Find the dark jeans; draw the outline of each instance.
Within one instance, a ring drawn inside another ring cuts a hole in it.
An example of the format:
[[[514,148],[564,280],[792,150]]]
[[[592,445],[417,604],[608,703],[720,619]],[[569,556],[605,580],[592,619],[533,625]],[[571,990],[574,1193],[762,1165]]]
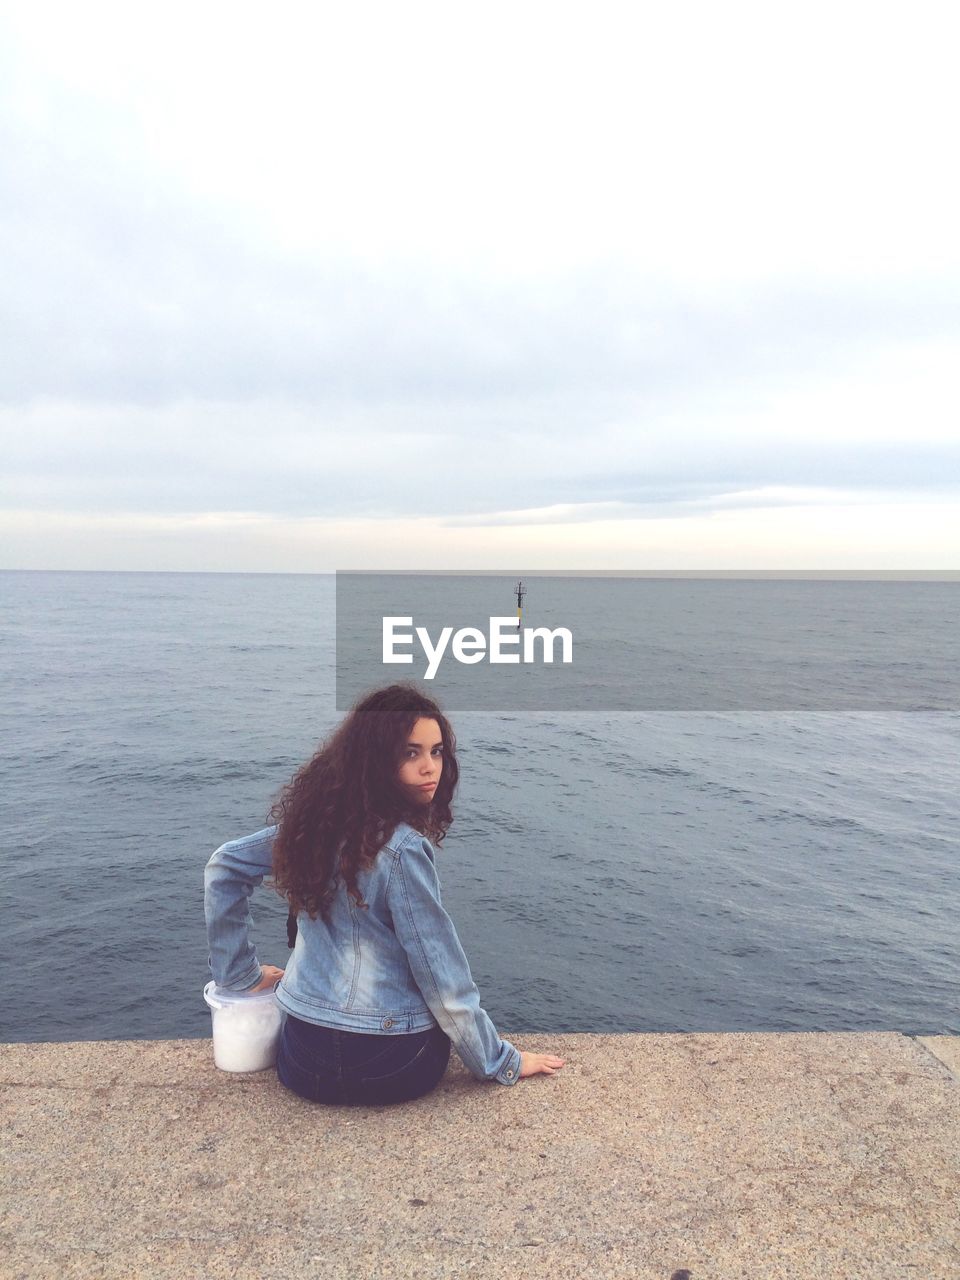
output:
[[[276,1065],[279,1082],[307,1101],[331,1104],[379,1105],[408,1101],[430,1092],[441,1081],[449,1061],[451,1042],[439,1026],[411,1034],[371,1034],[351,1032],[307,1022],[287,1013],[281,1034]]]

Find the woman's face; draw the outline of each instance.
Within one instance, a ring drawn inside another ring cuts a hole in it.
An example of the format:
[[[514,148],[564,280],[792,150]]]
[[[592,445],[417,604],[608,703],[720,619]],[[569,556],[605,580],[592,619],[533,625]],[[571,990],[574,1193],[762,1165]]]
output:
[[[432,802],[443,768],[443,746],[441,730],[437,720],[430,718],[420,718],[414,724],[402,749],[398,779],[403,791],[416,803],[427,806]]]

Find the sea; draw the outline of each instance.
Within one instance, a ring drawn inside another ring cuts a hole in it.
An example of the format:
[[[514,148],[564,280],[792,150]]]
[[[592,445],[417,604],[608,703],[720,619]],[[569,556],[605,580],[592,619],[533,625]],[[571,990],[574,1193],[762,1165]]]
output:
[[[506,1038],[569,1032],[898,1031],[910,1034],[960,1034],[960,712],[930,689],[915,710],[898,709],[902,662],[871,670],[872,709],[623,710],[607,695],[595,707],[451,711],[461,772],[451,831],[437,852],[444,904],[455,922],[485,1009]],[[0,1041],[19,1042],[209,1037],[211,1015],[201,996],[209,973],[203,905],[203,866],[220,843],[264,827],[275,794],[344,715],[336,703],[336,580],[334,575],[11,571],[0,573],[2,919],[8,962],[0,1002]],[[261,963],[286,964],[286,905],[263,886],[251,898],[252,934]],[[607,616],[609,688],[635,686],[643,662],[613,610]],[[908,584],[931,602],[939,637],[958,609],[960,584]],[[858,582],[852,619],[883,615],[890,582]],[[597,580],[572,577],[562,583],[572,609]],[[811,602],[845,586],[805,582]],[[764,583],[730,582],[744,597]],[[418,674],[398,666],[382,682]],[[528,578],[527,610],[534,606],[536,581]],[[648,604],[665,584],[650,580]]]

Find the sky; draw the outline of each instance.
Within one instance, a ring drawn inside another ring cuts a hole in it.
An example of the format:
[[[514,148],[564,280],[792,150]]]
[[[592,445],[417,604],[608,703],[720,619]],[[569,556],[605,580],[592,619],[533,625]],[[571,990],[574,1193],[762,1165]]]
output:
[[[954,159],[960,88],[955,66],[960,11],[946,3],[537,4],[115,4],[0,5],[0,332],[0,568],[327,572],[339,569],[960,569],[960,186]]]

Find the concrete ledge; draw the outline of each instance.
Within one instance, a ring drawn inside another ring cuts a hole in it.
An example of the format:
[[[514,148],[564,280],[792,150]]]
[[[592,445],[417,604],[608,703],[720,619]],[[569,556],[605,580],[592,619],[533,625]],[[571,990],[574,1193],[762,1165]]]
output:
[[[272,1072],[235,1076],[215,1070],[210,1040],[14,1044],[0,1047],[3,1108],[3,1172],[0,1277],[69,1278],[199,1277],[262,1280],[468,1277],[726,1280],[756,1277],[958,1280],[960,1262],[960,1038],[877,1033],[532,1035],[503,1032],[525,1049],[559,1052],[568,1063],[555,1077],[536,1076],[509,1087],[474,1082],[455,1056],[435,1093],[400,1107],[330,1108],[308,1105],[282,1088]]]

